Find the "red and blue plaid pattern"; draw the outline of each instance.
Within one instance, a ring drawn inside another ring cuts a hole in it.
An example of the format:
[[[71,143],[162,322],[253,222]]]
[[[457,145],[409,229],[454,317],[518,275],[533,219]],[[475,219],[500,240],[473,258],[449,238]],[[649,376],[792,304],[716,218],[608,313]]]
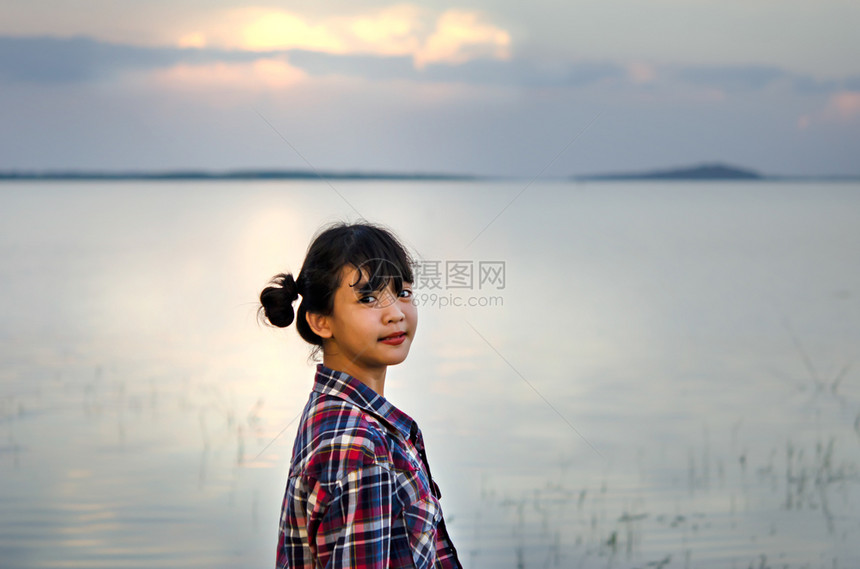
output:
[[[277,559],[277,568],[314,569],[386,569],[390,568],[453,569],[462,567],[446,530],[439,501],[440,493],[431,476],[420,430],[412,419],[352,376],[318,364],[314,387],[304,411],[296,438],[282,511]]]

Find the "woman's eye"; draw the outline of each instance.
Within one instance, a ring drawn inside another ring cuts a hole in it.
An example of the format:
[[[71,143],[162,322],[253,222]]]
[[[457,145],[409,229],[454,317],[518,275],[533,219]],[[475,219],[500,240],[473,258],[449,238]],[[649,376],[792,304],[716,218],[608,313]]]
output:
[[[364,295],[366,296],[362,296],[358,299],[360,303],[367,304],[372,304],[376,303],[377,299],[376,296],[372,295]]]
[[[413,293],[413,291],[409,289],[402,289],[400,293],[400,297],[403,298],[408,298],[412,297]]]

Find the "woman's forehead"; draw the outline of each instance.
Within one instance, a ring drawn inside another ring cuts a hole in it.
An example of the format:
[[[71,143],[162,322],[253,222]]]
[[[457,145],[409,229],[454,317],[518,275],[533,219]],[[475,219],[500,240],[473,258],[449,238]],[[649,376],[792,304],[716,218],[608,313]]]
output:
[[[343,267],[341,274],[341,286],[346,286],[356,288],[364,288],[377,289],[385,287],[393,283],[405,281],[401,272],[394,263],[385,260],[377,259],[375,263],[369,262],[365,262],[357,266],[352,264],[348,264]]]

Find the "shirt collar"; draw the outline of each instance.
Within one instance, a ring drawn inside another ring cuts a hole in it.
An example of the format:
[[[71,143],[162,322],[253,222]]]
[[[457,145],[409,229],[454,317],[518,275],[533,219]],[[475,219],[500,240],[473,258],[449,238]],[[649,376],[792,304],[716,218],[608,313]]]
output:
[[[422,437],[415,421],[405,413],[401,411],[376,392],[356,378],[344,372],[333,370],[318,362],[313,391],[323,394],[335,396],[384,421],[402,435],[405,440],[420,441]]]

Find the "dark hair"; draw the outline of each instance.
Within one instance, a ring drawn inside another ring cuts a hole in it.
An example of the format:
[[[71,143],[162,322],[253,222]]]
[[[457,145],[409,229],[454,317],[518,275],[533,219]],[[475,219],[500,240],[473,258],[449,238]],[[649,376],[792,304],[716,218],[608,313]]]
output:
[[[349,265],[361,270],[369,278],[366,287],[370,290],[382,290],[392,280],[395,292],[399,293],[402,289],[403,282],[413,282],[412,258],[402,244],[386,228],[366,222],[350,224],[340,222],[321,228],[311,242],[298,277],[294,278],[291,273],[282,273],[275,276],[260,295],[260,311],[271,325],[287,328],[295,319],[299,334],[304,340],[318,348],[323,344],[322,338],[312,331],[305,317],[308,312],[328,315],[332,313],[335,290],[340,286],[342,268]],[[292,305],[300,294],[302,299],[295,315]]]

